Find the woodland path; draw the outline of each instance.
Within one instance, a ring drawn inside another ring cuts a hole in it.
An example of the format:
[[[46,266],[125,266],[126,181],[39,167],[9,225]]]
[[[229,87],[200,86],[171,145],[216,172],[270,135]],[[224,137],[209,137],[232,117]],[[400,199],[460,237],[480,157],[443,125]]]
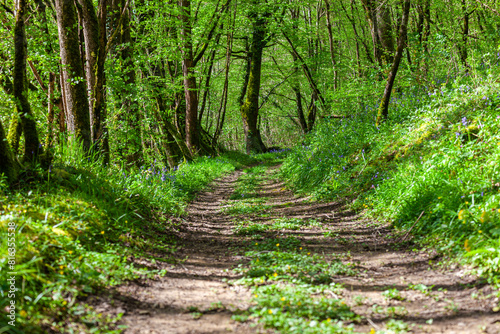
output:
[[[179,218],[182,246],[175,255],[178,260],[177,264],[157,263],[156,266],[167,270],[166,276],[126,284],[117,288],[100,306],[103,312],[126,312],[121,322],[129,327],[124,333],[246,333],[267,332],[259,326],[251,327],[252,321],[240,323],[231,320],[232,311],[246,309],[252,304],[250,290],[243,286],[225,284],[222,280],[240,277],[232,269],[239,264],[246,262],[245,251],[257,239],[235,234],[236,223],[243,219],[267,224],[273,219],[284,217],[302,219],[315,219],[321,225],[292,230],[275,231],[264,237],[280,238],[292,235],[297,237],[310,252],[340,257],[343,262],[354,263],[358,273],[354,276],[335,276],[333,281],[344,285],[341,296],[354,312],[362,316],[361,322],[355,325],[355,332],[369,333],[371,329],[382,330],[389,319],[394,318],[413,325],[410,333],[500,333],[500,314],[491,311],[498,301],[492,288],[469,275],[457,265],[444,267],[436,264],[441,260],[435,255],[402,246],[395,242],[396,237],[387,226],[364,219],[340,203],[320,203],[296,196],[273,176],[278,167],[270,166],[254,180],[258,196],[265,199],[264,205],[256,212],[230,216],[230,209],[238,205],[238,199],[232,199],[239,180],[247,171],[241,170],[215,181],[208,191],[200,193],[187,209],[187,215]],[[383,296],[383,292],[391,289],[404,301]]]

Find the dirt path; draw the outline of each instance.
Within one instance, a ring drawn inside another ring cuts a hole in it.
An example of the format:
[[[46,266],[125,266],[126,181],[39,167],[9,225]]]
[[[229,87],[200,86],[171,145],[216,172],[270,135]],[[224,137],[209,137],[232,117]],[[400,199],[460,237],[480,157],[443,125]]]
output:
[[[129,327],[124,333],[254,333],[263,328],[250,326],[252,321],[241,323],[230,320],[234,310],[246,310],[252,304],[249,288],[225,284],[223,279],[233,279],[239,277],[232,269],[240,263],[248,262],[244,255],[249,244],[261,239],[294,236],[311,252],[321,254],[326,258],[339,257],[346,263],[353,263],[357,272],[355,276],[335,276],[332,281],[344,284],[341,296],[354,312],[362,316],[360,322],[355,324],[355,332],[368,333],[373,329],[382,330],[390,319],[398,319],[408,324],[412,333],[500,333],[500,315],[492,311],[498,302],[493,289],[465,273],[464,268],[436,266],[440,259],[432,254],[410,249],[400,249],[389,229],[385,226],[368,221],[348,210],[341,203],[316,203],[296,197],[271,175],[277,167],[272,167],[248,181],[256,183],[253,200],[242,206],[236,186],[238,178],[245,175],[245,171],[238,171],[214,183],[211,190],[199,194],[196,200],[189,205],[186,216],[181,218],[181,236],[184,241],[176,256],[181,261],[174,265],[164,263],[157,266],[167,270],[165,277],[122,285],[101,307],[103,311],[124,312],[123,323]],[[267,231],[257,235],[237,233],[237,229],[250,221],[264,225],[282,217],[320,222],[314,226],[306,226],[296,230],[287,229]],[[242,199],[249,195],[240,189]]]

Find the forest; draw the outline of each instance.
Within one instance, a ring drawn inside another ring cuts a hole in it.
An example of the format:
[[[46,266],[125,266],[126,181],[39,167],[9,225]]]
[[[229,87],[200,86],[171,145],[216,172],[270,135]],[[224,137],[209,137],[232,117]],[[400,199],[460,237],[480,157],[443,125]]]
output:
[[[493,0],[0,0],[0,333],[278,333],[500,333],[500,3]]]

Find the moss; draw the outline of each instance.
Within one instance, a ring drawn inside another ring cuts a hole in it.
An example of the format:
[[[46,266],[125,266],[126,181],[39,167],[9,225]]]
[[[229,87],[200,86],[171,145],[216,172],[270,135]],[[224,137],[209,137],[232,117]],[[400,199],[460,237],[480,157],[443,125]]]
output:
[[[16,162],[14,156],[8,143],[5,139],[5,134],[3,126],[0,121],[0,174],[4,174],[8,178],[9,182],[13,182],[17,178],[18,170]]]
[[[7,138],[7,140],[14,153],[17,154],[19,149],[19,145],[20,139],[22,133],[22,129],[21,124],[17,110],[16,110],[11,119],[11,121],[9,127]]]

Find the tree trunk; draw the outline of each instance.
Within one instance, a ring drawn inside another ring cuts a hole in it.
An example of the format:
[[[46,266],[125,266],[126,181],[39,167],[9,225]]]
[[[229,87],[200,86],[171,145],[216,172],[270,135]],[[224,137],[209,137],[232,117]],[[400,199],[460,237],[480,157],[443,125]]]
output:
[[[201,127],[204,112],[206,107],[207,99],[208,96],[210,91],[210,83],[213,67],[217,49],[215,47],[208,58],[208,66],[207,71],[205,75],[205,81],[203,93],[202,101],[200,109],[198,116],[198,123]],[[221,34],[218,34],[215,40],[215,44],[218,45],[219,43],[220,38]],[[202,84],[201,82],[202,78],[200,78],[200,88]]]
[[[76,138],[82,141],[83,147],[87,151],[91,148],[91,134],[90,127],[89,106],[85,81],[85,76],[81,60],[81,56],[79,48],[78,24],[75,6],[73,0],[55,0],[60,49],[60,53],[63,69],[63,82],[66,98],[67,115],[66,119],[68,130],[74,134]]]
[[[196,154],[199,148],[198,123],[197,112],[198,114],[198,100],[196,79],[193,72],[194,64],[191,25],[191,13],[190,8],[191,4],[190,0],[179,0],[179,7],[181,12],[180,19],[182,23],[180,31],[180,34],[182,42],[182,62],[183,78],[186,106],[186,124],[185,128],[186,134],[186,144],[193,155]]]
[[[47,149],[51,147],[52,145],[53,137],[54,109],[54,105],[53,103],[54,95],[55,79],[55,75],[52,71],[49,74],[48,96],[48,130],[46,140],[46,144],[45,144]]]
[[[108,140],[104,126],[105,100],[104,94],[105,90],[105,73],[104,69],[106,54],[106,47],[107,43],[106,32],[107,0],[99,0],[99,11],[97,14],[91,0],[78,0],[82,10],[83,28],[85,42],[86,60],[86,65],[85,69],[87,81],[87,86],[89,94],[89,104],[91,131],[92,141],[96,150],[100,151],[104,157],[104,163],[109,162],[109,152],[103,148],[109,146],[103,142]]]
[[[296,58],[300,61],[303,71],[310,86],[316,96],[317,100],[319,100],[321,104],[323,109],[326,111],[328,110],[325,99],[323,97],[320,90],[319,89],[316,82],[313,77],[310,69],[293,44],[291,40],[286,34],[283,30],[283,34],[285,38],[288,42],[291,48],[292,53],[294,54]]]
[[[27,0],[20,0],[17,2],[16,15],[16,21],[14,31],[14,38],[15,54],[13,80],[13,91],[17,112],[20,118],[25,140],[24,145],[24,160],[33,161],[37,159],[38,155],[42,153],[42,148],[39,139],[36,126],[36,122],[32,113],[28,99],[28,95],[26,71],[27,43],[25,29],[25,15],[27,8]]]
[[[168,119],[164,101],[160,95],[156,97],[158,108],[154,110],[154,114],[157,121],[160,125],[160,132],[162,135],[161,141],[163,148],[165,151],[165,159],[170,168],[173,168],[178,165],[180,161],[184,158],[191,161],[191,156],[184,157],[182,149],[178,144],[174,137],[170,132],[176,128],[170,123]],[[181,139],[180,142],[183,143]]]
[[[394,41],[392,35],[392,23],[389,9],[386,1],[374,0],[362,0],[363,5],[368,19],[370,23],[371,27],[372,40],[374,49],[374,56],[380,66],[393,62],[394,48]]]
[[[16,180],[18,173],[18,166],[16,162],[15,158],[6,139],[4,129],[2,124],[0,120],[0,175],[3,174],[7,177],[8,181],[11,183]]]
[[[20,141],[22,133],[22,125],[19,112],[18,113],[16,108],[16,113],[13,114],[9,124],[7,139],[7,140],[9,144],[12,149],[12,151],[15,155],[19,154],[19,149]]]
[[[265,39],[266,31],[266,19],[253,14],[252,31],[252,40],[250,50],[251,55],[250,66],[248,76],[247,92],[245,101],[241,107],[241,112],[243,120],[245,135],[246,150],[247,154],[254,153],[261,153],[266,151],[266,148],[262,141],[260,133],[257,127],[259,108],[259,97],[261,76],[262,58],[263,50],[266,43]]]
[[[469,30],[469,23],[470,13],[468,10],[467,5],[465,0],[462,0],[463,27],[462,28],[462,39],[461,43],[458,48],[459,50],[460,59],[462,63],[462,65],[466,68],[466,72],[468,72],[470,68],[470,66],[467,61],[468,55],[468,49],[467,49]]]
[[[304,134],[308,133],[309,131],[306,119],[304,115],[304,111],[302,103],[302,97],[300,89],[300,85],[298,80],[299,66],[299,59],[296,53],[292,50],[291,54],[293,61],[294,73],[295,79],[292,85],[292,90],[294,91],[296,99],[296,108],[297,116],[299,120],[298,124],[299,124],[301,129]],[[293,22],[292,25],[292,29],[296,30],[298,27],[297,21],[299,17],[299,10],[292,10],[291,14]],[[327,11],[329,8],[329,4],[327,4]],[[331,47],[330,51],[334,50]]]
[[[92,0],[78,0],[81,9],[83,28],[83,33],[85,44],[85,69],[89,102],[89,107],[90,123],[92,126],[90,126],[92,141],[95,141],[96,132],[94,128],[95,117],[94,108],[95,99],[94,92],[96,85],[96,72],[100,46],[99,43],[99,24]]]
[[[378,110],[378,113],[376,123],[377,127],[383,120],[386,120],[388,116],[388,108],[390,100],[392,89],[399,66],[404,50],[405,45],[407,37],[407,27],[409,15],[410,5],[410,0],[404,0],[403,7],[403,13],[401,21],[400,30],[398,40],[398,44],[396,52],[392,66],[388,76],[387,82],[382,100]]]
[[[330,0],[325,0],[326,14],[326,19],[328,35],[329,47],[330,52],[330,56],[334,73],[333,82],[334,80],[334,90],[338,89],[338,77],[337,64],[335,54],[335,47],[334,45],[335,43],[332,30],[332,27],[330,15]]]
[[[229,75],[231,55],[232,50],[233,38],[233,33],[228,33],[227,38],[226,58],[225,67],[225,76],[223,90],[221,98],[220,107],[219,107],[217,119],[215,131],[213,136],[212,145],[214,148],[217,146],[219,138],[222,132],[223,127],[225,120],[226,110],[228,97],[229,83]]]

